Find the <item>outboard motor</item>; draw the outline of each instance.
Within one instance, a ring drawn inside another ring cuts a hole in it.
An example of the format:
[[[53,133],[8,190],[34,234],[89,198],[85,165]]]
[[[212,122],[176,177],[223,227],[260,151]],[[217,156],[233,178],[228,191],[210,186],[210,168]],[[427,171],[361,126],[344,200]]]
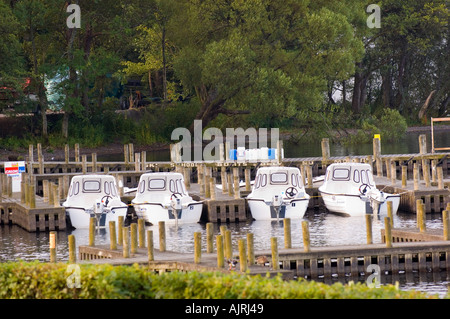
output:
[[[281,207],[283,203],[283,201],[282,196],[278,195],[274,195],[272,201],[272,205],[274,208],[276,213],[277,219],[278,221],[279,215],[279,214]]]
[[[173,213],[175,217],[176,223],[178,222],[178,217],[182,210],[182,206],[181,199],[176,197],[177,196],[172,196],[171,199],[171,207],[174,213]]]

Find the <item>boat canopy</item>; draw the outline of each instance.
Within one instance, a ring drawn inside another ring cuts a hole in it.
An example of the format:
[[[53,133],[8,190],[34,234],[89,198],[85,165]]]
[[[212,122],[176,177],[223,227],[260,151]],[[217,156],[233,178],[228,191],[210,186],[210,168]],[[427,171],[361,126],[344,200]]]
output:
[[[334,163],[327,167],[327,170],[324,183],[321,187],[322,190],[326,192],[343,194],[341,193],[359,195],[360,193],[359,189],[361,185],[365,184],[372,188],[376,187],[372,172],[372,168],[369,164],[359,163]]]
[[[303,180],[299,169],[295,167],[263,167],[258,169],[253,188],[252,192],[255,196],[255,194],[264,192],[268,189],[270,189],[270,192],[277,191],[284,192],[287,188],[292,187],[299,188],[303,188]]]
[[[66,202],[71,204],[81,202],[91,202],[96,200],[104,196],[110,196],[113,198],[120,198],[117,190],[115,178],[113,176],[105,175],[82,175],[80,176],[75,176],[72,178],[68,193]]]
[[[183,175],[181,173],[165,172],[158,173],[148,173],[141,175],[136,194],[135,202],[151,201],[155,200],[159,201],[161,200],[161,196],[165,195],[180,194],[184,196],[188,196],[188,193],[185,187]]]

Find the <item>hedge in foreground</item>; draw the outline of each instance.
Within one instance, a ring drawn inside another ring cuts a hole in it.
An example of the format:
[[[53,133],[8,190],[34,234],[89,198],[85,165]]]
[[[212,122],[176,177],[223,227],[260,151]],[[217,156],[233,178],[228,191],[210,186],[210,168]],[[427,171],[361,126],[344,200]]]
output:
[[[300,280],[283,281],[280,277],[271,278],[234,273],[226,274],[215,272],[192,272],[188,273],[174,272],[161,275],[148,272],[143,266],[79,265],[80,288],[68,288],[68,283],[75,284],[74,271],[67,272],[68,264],[61,264],[13,262],[15,263],[0,263],[0,298],[172,298],[176,299],[193,298],[215,298],[219,299],[232,298],[272,299],[321,298],[382,298],[386,299],[407,298],[438,298],[416,291],[401,291],[391,285],[378,288],[370,288],[360,283],[349,285],[345,285],[338,283],[330,285],[312,281]]]

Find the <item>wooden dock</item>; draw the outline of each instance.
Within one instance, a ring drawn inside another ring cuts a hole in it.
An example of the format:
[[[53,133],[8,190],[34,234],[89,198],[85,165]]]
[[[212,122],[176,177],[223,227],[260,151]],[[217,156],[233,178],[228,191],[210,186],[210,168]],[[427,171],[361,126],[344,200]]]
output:
[[[396,276],[400,274],[425,273],[445,271],[450,271],[450,241],[434,241],[430,242],[413,242],[396,243],[391,249],[382,244],[328,247],[314,247],[307,253],[302,248],[278,249],[278,269],[274,269],[270,250],[255,251],[255,258],[262,256],[267,259],[267,263],[263,265],[250,264],[247,269],[250,274],[273,275],[280,273],[287,279],[298,277],[317,280],[321,279],[325,280],[333,278],[349,280],[363,280],[372,273],[368,265],[378,265],[381,273]],[[140,249],[130,258],[121,258],[121,251],[112,251],[107,247],[97,247],[79,246],[80,259],[82,263],[101,264],[106,263],[114,265],[130,265],[135,263],[149,266],[149,270],[157,272],[176,271],[219,271],[226,272],[230,271],[228,264],[223,268],[217,268],[217,253],[202,253],[201,260],[198,264],[194,263],[194,253],[163,252],[155,251],[154,260],[149,262],[146,249]],[[233,252],[233,257],[239,261],[239,252]],[[240,264],[238,261],[233,271],[240,271]]]

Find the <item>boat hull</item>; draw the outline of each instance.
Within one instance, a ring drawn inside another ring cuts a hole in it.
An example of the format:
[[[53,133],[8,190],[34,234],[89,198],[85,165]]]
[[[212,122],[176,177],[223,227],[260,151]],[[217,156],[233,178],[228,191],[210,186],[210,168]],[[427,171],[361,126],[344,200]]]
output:
[[[201,216],[203,207],[203,203],[199,202],[195,202],[187,205],[187,207],[182,209],[178,214],[178,220],[175,216],[172,209],[164,208],[161,204],[157,203],[153,203],[135,204],[135,210],[137,217],[145,220],[145,221],[154,225],[158,224],[160,221],[164,221],[166,224],[185,223],[199,223]]]
[[[91,217],[95,217],[95,214],[86,212],[85,208],[79,207],[66,207],[66,214],[69,218],[72,226],[77,229],[89,228],[90,220]],[[102,228],[108,227],[110,221],[114,221],[118,224],[118,217],[121,216],[126,217],[127,211],[127,207],[115,208],[113,211],[102,214],[98,219],[98,223],[97,227]]]
[[[277,219],[275,208],[273,206],[267,203],[262,199],[248,199],[248,203],[253,219],[258,220],[274,220],[286,218],[295,219],[299,219],[303,218],[308,206],[309,201],[308,197],[303,199],[295,199],[284,205],[282,205]]]
[[[362,199],[357,195],[351,195],[333,194],[322,192],[321,193],[322,198],[326,207],[330,212],[342,214],[350,216],[363,216],[367,214],[374,214],[387,215],[387,203],[388,201],[392,202],[393,215],[397,212],[399,206],[400,200],[400,195],[394,195],[385,193],[386,201],[381,204],[379,208],[378,212],[374,212],[369,202]]]

